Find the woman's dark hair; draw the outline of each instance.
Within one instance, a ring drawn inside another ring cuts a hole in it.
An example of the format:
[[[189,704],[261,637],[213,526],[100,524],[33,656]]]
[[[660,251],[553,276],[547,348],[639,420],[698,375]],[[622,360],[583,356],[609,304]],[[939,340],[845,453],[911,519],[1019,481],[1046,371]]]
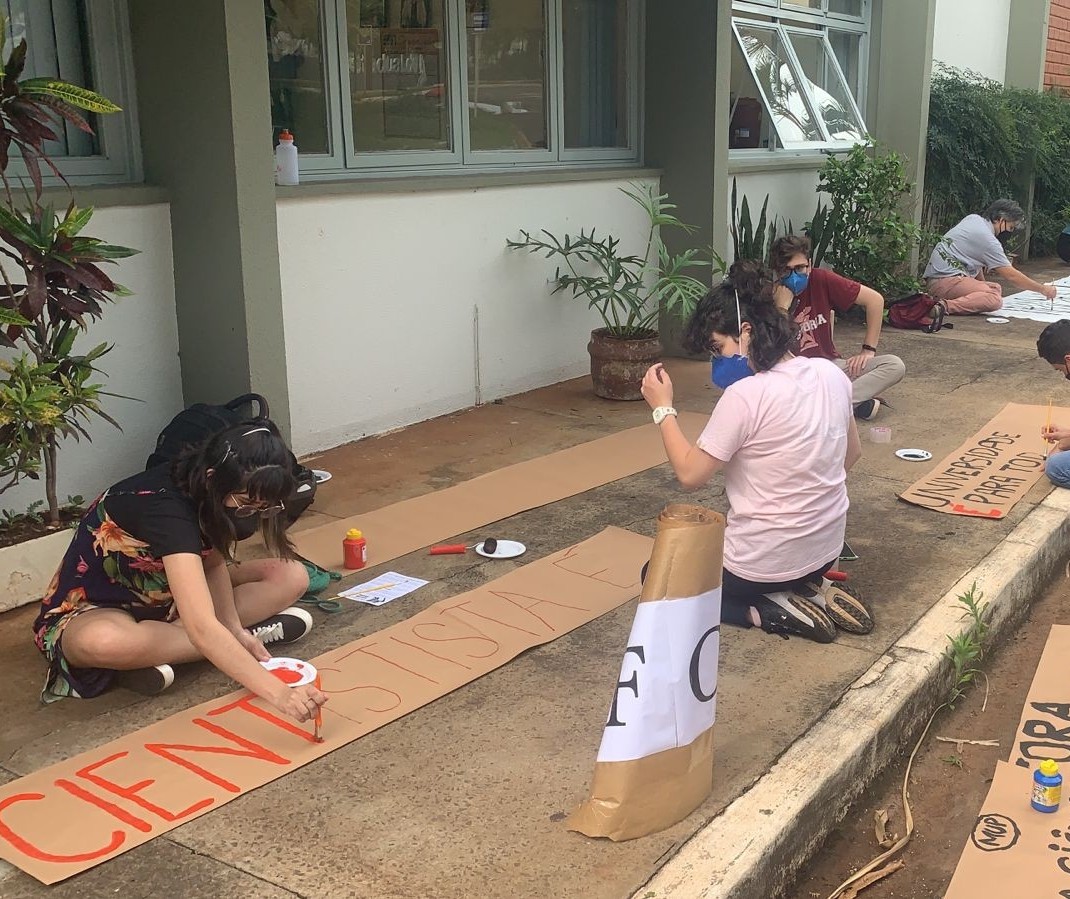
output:
[[[684,348],[693,353],[710,352],[712,332],[738,338],[740,333],[740,320],[751,325],[752,332],[748,350],[748,360],[756,372],[767,371],[777,364],[794,346],[794,329],[787,316],[776,305],[773,298],[773,274],[757,262],[741,261],[732,265],[727,277],[700,300],[687,325],[683,338]],[[737,293],[739,302],[739,319],[736,304]]]
[[[201,530],[210,545],[230,561],[236,541],[234,528],[225,512],[224,501],[228,495],[238,493],[246,495],[254,502],[274,506],[292,497],[297,487],[293,472],[293,456],[272,421],[259,419],[231,427],[211,437],[202,444],[187,451],[173,465],[173,478],[176,484],[192,498],[197,508]],[[286,533],[287,517],[283,512],[260,519],[260,530],[268,550],[278,558],[293,558],[293,548]]]

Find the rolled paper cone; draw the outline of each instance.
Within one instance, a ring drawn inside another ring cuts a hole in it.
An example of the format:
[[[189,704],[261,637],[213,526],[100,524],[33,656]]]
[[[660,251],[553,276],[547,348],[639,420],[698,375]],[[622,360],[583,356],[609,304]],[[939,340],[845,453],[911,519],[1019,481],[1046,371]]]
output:
[[[655,542],[593,774],[589,798],[576,809],[567,822],[568,828],[593,837],[627,840],[658,832],[682,820],[704,801],[713,787],[713,726],[715,717],[724,527],[724,516],[699,506],[674,503],[660,513]]]

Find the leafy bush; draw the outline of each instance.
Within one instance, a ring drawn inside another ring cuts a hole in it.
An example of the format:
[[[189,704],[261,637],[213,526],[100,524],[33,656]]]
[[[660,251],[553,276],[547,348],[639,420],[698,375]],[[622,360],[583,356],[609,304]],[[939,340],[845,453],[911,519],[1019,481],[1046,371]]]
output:
[[[928,237],[904,212],[913,186],[906,177],[901,156],[893,151],[879,151],[873,145],[860,144],[841,157],[831,156],[821,170],[818,191],[828,196],[828,203],[820,198],[813,219],[803,227],[813,244],[813,262],[815,266],[824,263],[839,273],[872,287],[890,301],[917,292],[921,283],[911,267],[912,254]]]
[[[5,20],[0,15],[0,185],[0,346],[23,351],[16,359],[0,364],[0,494],[24,477],[37,479],[42,468],[49,522],[59,524],[61,507],[56,492],[59,441],[68,437],[89,439],[87,424],[95,416],[119,426],[102,408],[103,386],[90,380],[101,374],[95,362],[111,348],[105,343],[84,354],[75,353],[75,339],[103,312],[103,305],[126,293],[100,267],[136,253],[82,234],[94,212],[71,203],[62,214],[43,202],[43,167],[64,178],[49,157],[49,143],[56,140],[62,124],[93,133],[80,110],[100,115],[118,111],[118,107],[92,91],[59,80],[44,78],[21,79],[29,52],[24,38],[15,44],[4,60]],[[24,162],[33,188],[25,190],[25,200],[16,202],[6,170],[16,149]]]
[[[994,200],[1007,196],[1024,204],[1031,179],[1034,189],[1030,251],[1037,255],[1050,255],[1060,232],[1070,221],[1065,213],[1070,205],[1070,98],[1057,91],[1040,92],[1008,87],[974,74],[940,66],[933,76],[930,102],[923,215],[925,226],[942,234],[967,214],[981,212]]]

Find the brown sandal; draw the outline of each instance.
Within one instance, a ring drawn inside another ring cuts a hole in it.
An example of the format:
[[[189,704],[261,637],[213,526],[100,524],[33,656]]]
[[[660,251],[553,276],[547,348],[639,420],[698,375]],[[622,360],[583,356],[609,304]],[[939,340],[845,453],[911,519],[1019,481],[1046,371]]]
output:
[[[825,581],[819,589],[827,612],[838,627],[846,632],[861,635],[870,633],[874,628],[873,616],[864,603],[860,593],[856,590],[841,583]]]

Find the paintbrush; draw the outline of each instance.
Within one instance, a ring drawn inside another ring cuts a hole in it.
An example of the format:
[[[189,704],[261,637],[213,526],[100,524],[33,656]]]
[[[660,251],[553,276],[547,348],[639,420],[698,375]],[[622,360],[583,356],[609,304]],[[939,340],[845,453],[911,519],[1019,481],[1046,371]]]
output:
[[[1049,457],[1052,447],[1055,445],[1048,439],[1047,435],[1050,429],[1051,423],[1053,397],[1049,395],[1046,424],[1044,429],[1045,435],[1045,441],[1046,445],[1045,450],[1045,458]]]
[[[325,741],[321,735],[322,721],[322,707],[318,706],[315,714],[314,723],[314,740],[317,744]],[[320,676],[317,672],[314,682],[314,685],[317,690],[321,690],[321,681]]]

